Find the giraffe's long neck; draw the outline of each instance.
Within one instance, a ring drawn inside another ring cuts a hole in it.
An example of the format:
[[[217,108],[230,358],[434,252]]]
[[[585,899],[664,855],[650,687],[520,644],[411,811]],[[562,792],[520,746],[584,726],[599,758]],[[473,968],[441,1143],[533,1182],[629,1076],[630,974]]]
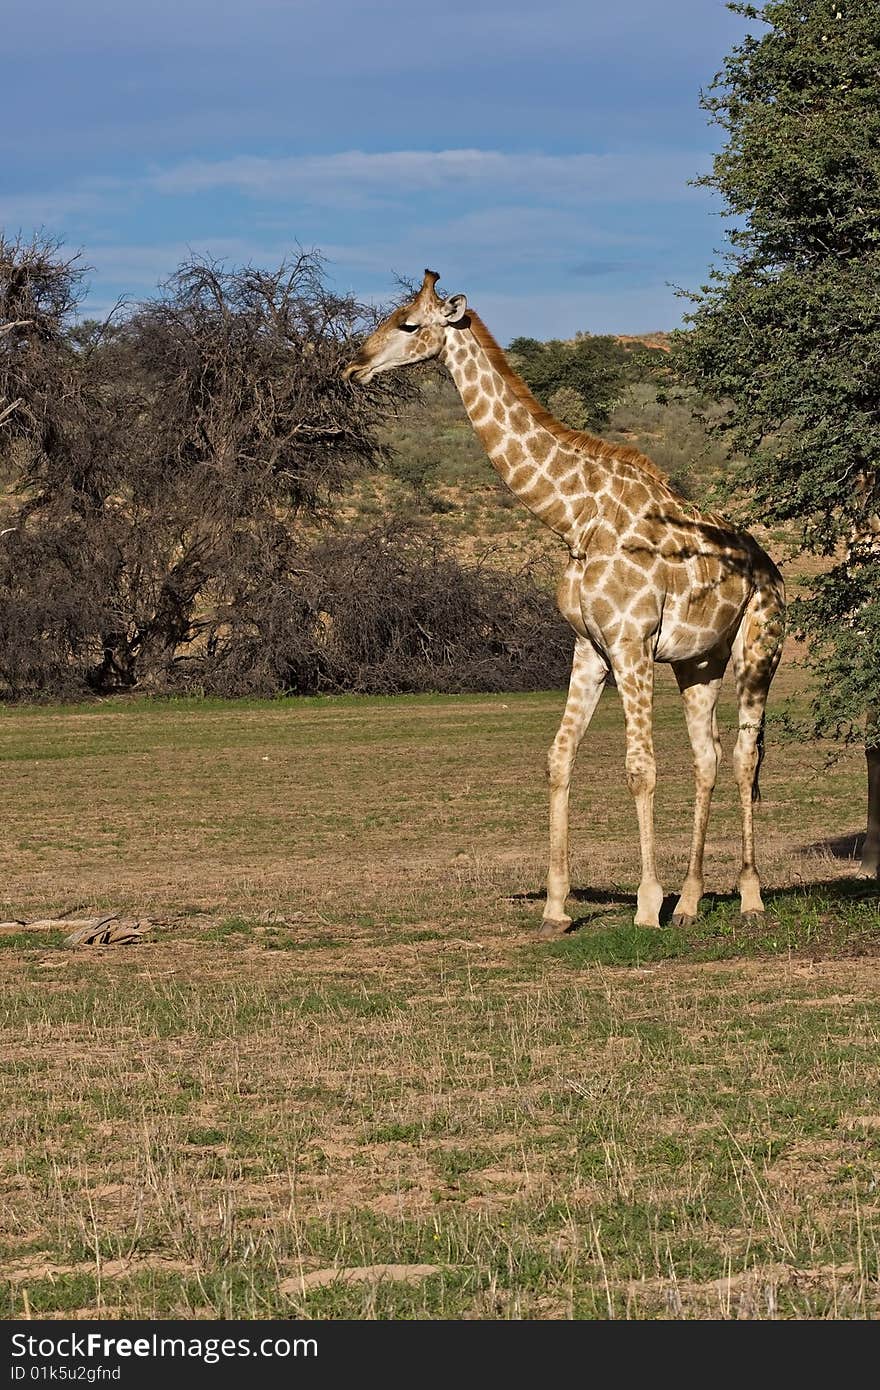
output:
[[[499,476],[524,505],[575,549],[597,511],[595,494],[601,488],[608,465],[577,447],[575,434],[551,419],[508,365],[503,354],[481,321],[469,311],[469,326],[448,332],[442,358],[453,378],[473,426]]]

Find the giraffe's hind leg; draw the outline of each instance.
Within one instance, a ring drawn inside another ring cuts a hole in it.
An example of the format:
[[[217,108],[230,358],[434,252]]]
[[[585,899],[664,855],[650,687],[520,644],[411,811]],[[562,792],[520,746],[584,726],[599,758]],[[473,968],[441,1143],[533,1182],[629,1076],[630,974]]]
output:
[[[672,920],[675,925],[691,925],[696,918],[703,891],[703,861],[705,838],[712,797],[721,756],[721,746],[718,733],[716,708],[724,671],[729,658],[727,651],[705,660],[673,663],[673,667],[683,701],[688,732],[694,755],[695,798],[693,836],[687,873]]]
[[[784,601],[782,583],[781,579],[758,590],[748,604],[732,651],[739,709],[738,734],[733,756],[734,770],[740,797],[742,821],[742,863],[738,884],[743,918],[753,918],[763,913],[764,908],[755,861],[753,807],[759,798],[758,773],[762,757],[766,702],[770,686],[780,658],[784,633]]]

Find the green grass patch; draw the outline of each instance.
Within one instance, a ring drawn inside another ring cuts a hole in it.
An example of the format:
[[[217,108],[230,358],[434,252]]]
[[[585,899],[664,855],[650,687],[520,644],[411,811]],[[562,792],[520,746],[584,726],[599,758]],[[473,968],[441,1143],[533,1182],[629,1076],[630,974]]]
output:
[[[38,951],[63,948],[67,933],[61,930],[49,929],[39,931],[25,930],[0,935],[0,950]]]
[[[705,897],[696,923],[684,929],[667,922],[658,929],[634,926],[628,914],[617,913],[612,921],[594,914],[575,921],[574,929],[556,941],[540,946],[568,964],[638,965],[665,960],[708,961],[795,953],[870,954],[880,953],[880,885],[842,881],[826,887],[764,892],[766,910],[764,921],[742,921],[738,898],[733,895]]]
[[[852,758],[826,773],[811,749],[769,750],[758,834],[767,910],[763,923],[742,923],[736,894],[739,806],[729,778],[718,785],[707,862],[709,893],[692,928],[632,926],[638,851],[634,809],[623,779],[620,702],[604,699],[582,748],[572,795],[575,932],[551,943],[538,938],[546,854],[544,758],[562,709],[560,694],[282,702],[116,702],[83,710],[6,711],[3,744],[17,765],[4,783],[11,834],[0,848],[5,889],[17,919],[114,909],[162,922],[138,947],[59,952],[62,932],[1,938],[0,1057],[5,1106],[0,1152],[0,1258],[5,1316],[50,1314],[158,1318],[877,1318],[880,1282],[872,1215],[880,1173],[877,959],[879,886],[840,877],[865,774]],[[691,813],[690,763],[677,696],[661,671],[657,686],[658,846],[667,888],[683,875]],[[432,1265],[426,1279],[330,1283],[296,1295],[296,1274],[381,1264]],[[721,712],[724,739],[735,721],[729,697]]]

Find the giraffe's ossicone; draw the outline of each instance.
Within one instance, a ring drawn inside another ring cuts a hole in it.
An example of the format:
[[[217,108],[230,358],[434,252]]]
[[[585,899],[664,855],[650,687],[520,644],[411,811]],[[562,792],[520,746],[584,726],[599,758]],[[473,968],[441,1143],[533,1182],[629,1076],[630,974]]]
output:
[[[427,270],[419,294],[384,319],[343,372],[347,380],[364,383],[380,372],[436,358],[447,367],[492,464],[509,489],[566,544],[569,557],[557,591],[558,607],[576,635],[568,701],[548,758],[550,789],[550,862],[542,931],[551,935],[569,928],[568,800],[572,769],[578,747],[606,683],[616,683],[623,706],[626,736],[625,775],[637,808],[642,866],[635,923],[658,926],[663,894],[656,870],[653,809],[656,775],[652,732],[653,670],[657,660],[671,664],[681,691],[694,758],[696,797],[692,845],[687,873],[672,920],[682,924],[694,921],[703,889],[703,851],[710,804],[721,752],[715,711],[722,677],[732,658],[739,705],[739,725],[733,760],[742,809],[742,863],[739,884],[743,914],[750,916],[764,911],[754,857],[753,813],[768,691],[780,657],[784,633],[784,587],[778,569],[754,539],[717,516],[703,512],[681,497],[648,458],[634,450],[561,425],[535,399],[462,294],[441,299],[436,292],[437,274]]]

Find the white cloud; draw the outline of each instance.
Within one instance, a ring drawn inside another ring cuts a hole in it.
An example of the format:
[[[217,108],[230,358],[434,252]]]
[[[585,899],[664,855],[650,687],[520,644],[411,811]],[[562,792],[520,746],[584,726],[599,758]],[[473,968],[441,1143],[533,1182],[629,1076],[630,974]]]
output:
[[[698,196],[686,183],[702,163],[697,152],[546,155],[541,153],[515,154],[479,149],[453,149],[437,151],[361,152],[269,158],[244,155],[217,161],[191,161],[127,178],[91,177],[67,188],[0,195],[0,225],[10,229],[46,226],[67,236],[96,235],[98,219],[129,211],[156,197],[171,198],[228,190],[263,205],[263,221],[270,221],[270,211],[292,201],[316,210],[395,209],[392,229],[406,229],[408,241],[420,238],[425,230],[440,230],[450,247],[490,252],[497,238],[523,246],[577,244],[592,240],[608,244],[608,235],[590,225],[588,212],[602,205],[677,201]],[[647,241],[649,226],[643,211],[631,232],[614,234],[615,245]],[[427,210],[424,199],[448,197],[450,218],[435,217]]]
[[[403,150],[375,153],[354,150],[342,153],[271,158],[244,155],[224,160],[191,160],[154,173],[147,180],[155,190],[170,195],[193,194],[226,187],[256,198],[312,198],[326,205],[351,206],[364,201],[405,202],[415,194],[441,193],[512,197],[521,200],[532,194],[551,204],[581,204],[587,202],[626,202],[650,199],[674,200],[695,196],[687,184],[706,160],[698,151],[554,155],[474,149],[454,149],[434,151]]]

